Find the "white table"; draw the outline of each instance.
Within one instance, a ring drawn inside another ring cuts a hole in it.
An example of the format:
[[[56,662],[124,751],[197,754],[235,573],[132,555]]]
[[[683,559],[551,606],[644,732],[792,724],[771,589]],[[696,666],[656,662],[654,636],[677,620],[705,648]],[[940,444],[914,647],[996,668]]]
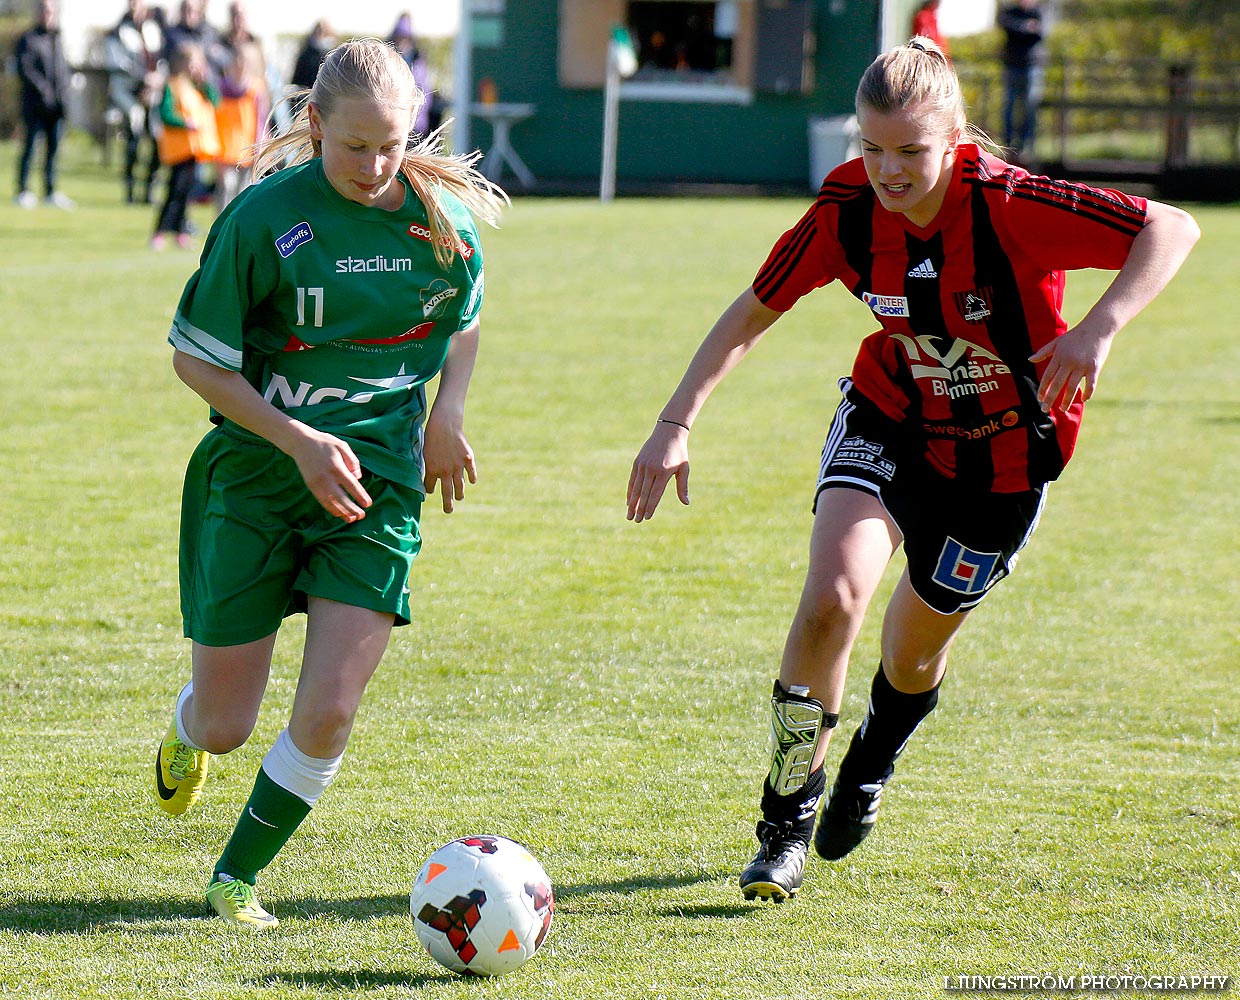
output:
[[[484,119],[491,124],[493,136],[492,145],[485,155],[480,170],[489,180],[498,183],[505,164],[509,166],[525,188],[535,185],[536,178],[524,163],[513,147],[510,138],[510,131],[512,126],[533,116],[536,110],[536,105],[525,103],[476,103],[471,106],[471,115]]]

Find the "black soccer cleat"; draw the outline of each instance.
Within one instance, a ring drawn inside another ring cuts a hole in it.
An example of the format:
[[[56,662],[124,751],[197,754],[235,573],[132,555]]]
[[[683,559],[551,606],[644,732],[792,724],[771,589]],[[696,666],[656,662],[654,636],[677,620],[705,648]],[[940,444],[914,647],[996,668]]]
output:
[[[739,884],[745,900],[764,899],[778,904],[796,895],[801,886],[808,849],[807,831],[792,822],[774,824],[764,820],[758,823],[756,832],[761,845],[754,858],[740,875]]]
[[[884,786],[882,783],[868,783],[857,786],[842,787],[838,778],[822,811],[814,838],[814,846],[817,853],[826,860],[840,860],[855,849],[873,830]]]

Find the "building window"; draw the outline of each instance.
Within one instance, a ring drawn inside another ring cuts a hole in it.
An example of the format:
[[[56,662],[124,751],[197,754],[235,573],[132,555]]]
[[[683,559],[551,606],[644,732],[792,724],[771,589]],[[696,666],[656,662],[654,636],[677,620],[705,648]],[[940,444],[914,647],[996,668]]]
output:
[[[639,66],[635,79],[674,80],[690,77],[707,80],[719,74],[730,75],[732,67],[737,4],[663,0],[630,0],[627,5],[627,23],[635,42]]]
[[[748,103],[752,100],[755,53],[755,0],[560,0],[560,84],[571,87],[597,87],[603,85],[606,68],[606,47],[612,24],[626,24],[635,43],[639,68],[633,77],[622,84],[625,99],[701,102]]]

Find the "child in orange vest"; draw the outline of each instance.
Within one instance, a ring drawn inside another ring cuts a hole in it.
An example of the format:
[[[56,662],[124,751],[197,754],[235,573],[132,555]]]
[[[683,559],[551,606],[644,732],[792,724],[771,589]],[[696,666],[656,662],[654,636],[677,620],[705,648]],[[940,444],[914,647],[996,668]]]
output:
[[[244,50],[237,49],[221,81],[221,98],[215,109],[215,114],[221,149],[218,160],[215,196],[216,210],[220,211],[242,190],[250,183],[253,158],[253,147],[259,137],[260,101],[259,87],[253,79]]]
[[[199,162],[213,162],[221,152],[214,108],[219,99],[218,91],[207,81],[207,64],[201,49],[191,44],[177,45],[169,57],[169,75],[159,110],[161,128],[157,143],[160,161],[170,168],[166,195],[151,243],[152,249],[163,249],[168,233],[174,234],[179,246],[188,247],[191,241],[185,227],[188,202]]]

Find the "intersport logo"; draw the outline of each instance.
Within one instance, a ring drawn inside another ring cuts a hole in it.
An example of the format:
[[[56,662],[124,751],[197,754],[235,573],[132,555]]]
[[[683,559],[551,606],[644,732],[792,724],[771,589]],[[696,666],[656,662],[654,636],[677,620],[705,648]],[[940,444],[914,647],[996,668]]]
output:
[[[869,292],[864,292],[861,297],[863,302],[878,316],[895,317],[910,317],[907,297],[902,296],[880,295]]]

